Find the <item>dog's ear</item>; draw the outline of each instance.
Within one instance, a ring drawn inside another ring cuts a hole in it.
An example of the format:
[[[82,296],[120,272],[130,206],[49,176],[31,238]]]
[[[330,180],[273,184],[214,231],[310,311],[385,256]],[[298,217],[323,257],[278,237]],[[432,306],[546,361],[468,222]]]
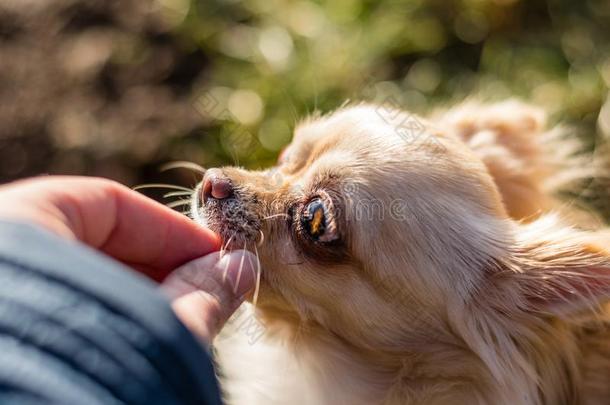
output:
[[[507,210],[513,218],[536,218],[540,212],[545,212],[553,205],[545,189],[545,182],[548,176],[556,172],[558,168],[549,158],[548,148],[553,144],[549,142],[545,133],[546,119],[544,110],[513,100],[492,104],[481,104],[473,101],[464,103],[442,114],[440,118],[441,125],[455,133],[485,164],[501,192]]]
[[[603,302],[610,299],[610,236],[604,233],[579,231],[561,225],[555,216],[546,216],[526,225],[518,225],[516,244],[508,261],[502,265],[503,270],[495,274],[509,283],[504,286],[519,292],[512,296],[520,307],[526,311],[563,317],[584,312],[596,312]]]

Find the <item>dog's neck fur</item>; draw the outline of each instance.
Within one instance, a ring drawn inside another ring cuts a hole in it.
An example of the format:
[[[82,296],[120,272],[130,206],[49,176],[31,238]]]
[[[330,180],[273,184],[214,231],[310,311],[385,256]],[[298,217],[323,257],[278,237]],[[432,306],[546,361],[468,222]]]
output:
[[[483,352],[476,353],[470,349],[467,341],[482,331],[455,331],[461,337],[456,336],[455,344],[443,343],[429,346],[428,352],[401,352],[359,348],[331,332],[316,327],[291,330],[284,342],[286,350],[296,357],[299,371],[321,397],[315,402],[322,404],[421,404],[487,404],[491,403],[522,404],[548,404],[577,403],[579,396],[577,388],[581,373],[577,359],[581,354],[577,334],[566,325],[558,321],[542,322],[527,329],[521,324],[505,319],[501,328],[495,327],[495,336],[478,336],[477,339],[491,339],[505,342],[520,342],[519,346],[510,343],[512,350],[487,342]],[[483,323],[499,320],[476,319],[462,328],[493,329]]]
[[[495,319],[491,316],[481,316],[483,312],[477,309],[478,319],[455,321],[455,339],[453,343],[440,343],[428,346],[427,352],[394,351],[356,347],[347,340],[318,326],[272,325],[268,332],[271,343],[282,346],[286,352],[297,360],[298,373],[308,384],[312,384],[319,396],[313,403],[320,404],[443,404],[457,403],[472,404],[547,404],[578,403],[579,393],[577,389],[581,374],[579,359],[582,353],[576,332],[562,322],[551,320],[526,326],[510,319]],[[494,335],[482,336],[493,329]],[[477,347],[478,353],[470,348]],[[492,326],[491,322],[502,324]]]
[[[250,350],[255,358],[246,362],[251,364],[271,359],[265,366],[266,371],[291,367],[277,376],[298,376],[290,383],[275,384],[264,390],[278,396],[275,401],[266,396],[259,403],[280,404],[298,401],[306,405],[365,404],[393,405],[404,404],[524,404],[539,405],[562,404],[603,404],[610,390],[605,382],[596,377],[610,375],[610,353],[599,355],[610,339],[610,329],[600,327],[609,312],[598,312],[596,323],[591,323],[591,313],[581,318],[572,316],[567,320],[550,315],[544,316],[523,310],[515,293],[523,289],[522,281],[510,268],[519,267],[523,272],[526,265],[517,255],[509,254],[505,263],[496,263],[498,273],[490,275],[488,288],[481,288],[466,300],[450,303],[439,337],[428,331],[429,340],[424,344],[399,344],[385,348],[375,344],[366,345],[334,331],[332,325],[323,326],[312,320],[306,321],[289,311],[276,313],[259,307],[267,327],[264,344],[281,353],[281,362],[273,356],[256,354],[258,343],[253,346],[234,344],[225,348],[225,353],[233,352],[236,346]],[[543,267],[547,252],[523,245],[522,249],[528,250],[527,258],[535,268]],[[540,228],[537,237],[527,240],[535,246],[537,239],[553,233],[550,229]],[[235,372],[243,375],[243,366],[228,370],[229,380],[235,380]],[[229,402],[234,404],[257,403],[249,397],[246,402],[242,399]],[[561,260],[554,252],[548,252],[555,261],[546,265],[553,266]],[[303,400],[299,395],[305,392],[316,397]],[[414,328],[405,321],[405,333]],[[229,398],[238,398],[231,391],[229,386]],[[252,375],[244,379],[253,380]]]

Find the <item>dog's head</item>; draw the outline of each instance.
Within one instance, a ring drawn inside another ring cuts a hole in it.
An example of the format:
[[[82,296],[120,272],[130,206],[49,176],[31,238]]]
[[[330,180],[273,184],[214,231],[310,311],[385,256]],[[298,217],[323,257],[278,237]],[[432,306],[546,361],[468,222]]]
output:
[[[559,303],[590,303],[583,292],[593,289],[597,297],[603,283],[592,283],[586,274],[589,268],[599,269],[608,263],[605,252],[582,243],[581,237],[568,230],[558,230],[553,219],[545,218],[530,225],[520,225],[508,217],[497,186],[482,161],[451,131],[402,112],[364,105],[345,108],[326,117],[311,119],[297,127],[292,143],[284,151],[276,167],[258,172],[231,167],[209,170],[193,200],[192,213],[195,219],[217,231],[231,247],[258,250],[262,266],[262,281],[257,305],[267,317],[311,324],[335,334],[356,347],[393,350],[418,350],[442,342],[477,345],[464,337],[483,320],[505,323],[536,312],[536,318],[559,313]],[[492,345],[493,331],[487,331],[485,337]]]

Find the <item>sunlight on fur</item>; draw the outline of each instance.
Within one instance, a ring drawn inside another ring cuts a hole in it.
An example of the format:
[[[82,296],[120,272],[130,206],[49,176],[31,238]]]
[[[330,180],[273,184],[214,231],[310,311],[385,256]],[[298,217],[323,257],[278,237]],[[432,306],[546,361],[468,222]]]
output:
[[[226,400],[230,404],[317,404],[608,404],[610,392],[610,332],[605,301],[610,295],[609,234],[600,227],[600,219],[555,198],[558,188],[594,174],[595,166],[577,153],[579,146],[567,141],[562,128],[548,128],[543,110],[515,101],[487,105],[469,102],[424,118],[374,105],[346,106],[330,114],[307,119],[296,128],[293,141],[282,154],[276,168],[253,172],[236,167],[209,170],[190,198],[190,216],[222,235],[225,249],[246,247],[257,253],[261,263],[255,295],[256,309],[250,306],[228,325],[214,343]],[[265,332],[252,340],[251,327]]]

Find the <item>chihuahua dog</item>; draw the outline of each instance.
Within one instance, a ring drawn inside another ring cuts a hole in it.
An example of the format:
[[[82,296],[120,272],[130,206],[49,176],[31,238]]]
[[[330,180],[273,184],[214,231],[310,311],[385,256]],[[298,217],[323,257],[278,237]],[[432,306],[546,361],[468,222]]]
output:
[[[245,248],[257,252],[261,262],[260,285],[238,322],[230,322],[214,344],[227,403],[241,405],[270,404],[345,405],[372,404],[609,404],[610,392],[610,312],[604,303],[610,296],[610,236],[567,209],[553,196],[558,179],[570,177],[580,169],[570,164],[573,148],[545,126],[545,115],[537,109],[513,100],[489,105],[470,103],[424,118],[377,105],[350,105],[326,116],[310,118],[299,125],[275,168],[252,172],[235,167],[208,169],[190,204],[193,219],[221,234],[227,248]],[[265,330],[259,340],[247,339],[246,322]]]

